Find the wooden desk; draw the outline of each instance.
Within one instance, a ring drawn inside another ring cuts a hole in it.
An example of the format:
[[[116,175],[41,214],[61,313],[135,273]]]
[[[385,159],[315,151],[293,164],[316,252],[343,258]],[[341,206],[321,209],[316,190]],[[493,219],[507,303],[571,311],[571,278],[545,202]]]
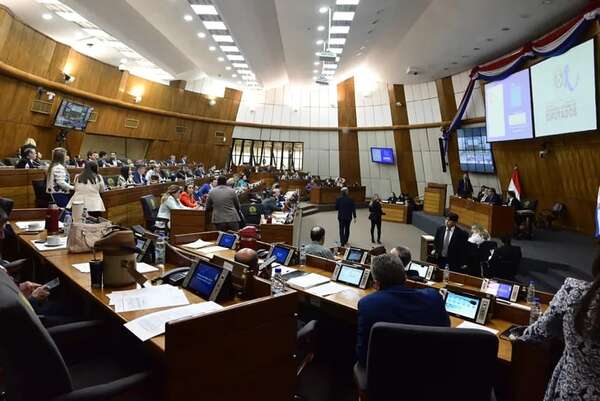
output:
[[[308,181],[303,179],[295,179],[291,180],[283,180],[279,183],[281,191],[284,194],[289,191],[294,191],[298,190],[301,194],[306,193],[305,188],[308,183]]]
[[[510,207],[492,205],[452,196],[450,199],[450,211],[459,215],[459,223],[469,227],[475,224],[480,224],[489,232],[491,236],[496,237],[511,236],[513,232],[514,222],[514,209]]]
[[[447,185],[445,184],[428,183],[424,191],[423,212],[434,215],[444,215],[444,213],[446,202]]]
[[[383,213],[382,220],[385,221],[399,223],[409,223],[408,207],[405,203],[404,205],[398,204],[392,204],[385,202],[381,203]]]
[[[249,178],[253,181],[258,181],[262,180],[266,186],[270,188],[274,183],[276,181],[274,173],[262,172],[257,172],[252,174]]]
[[[312,187],[310,194],[310,202],[314,204],[335,204],[336,200],[340,195],[340,188],[336,187]],[[349,191],[348,195],[354,202],[359,203],[364,203],[365,199],[366,187],[349,187]]]
[[[212,225],[210,222],[210,214],[207,214],[204,209],[179,209],[171,211],[171,222],[170,231],[172,235],[176,235],[199,232],[208,231],[212,230]]]
[[[293,290],[274,297],[270,295],[270,285],[261,280],[254,278],[252,299],[244,301],[237,299],[223,303],[224,309],[212,313],[167,323],[165,335],[154,337],[145,343],[163,364],[164,400],[171,401],[205,400],[224,401],[244,399],[274,401],[291,399],[295,389],[296,375],[296,363],[293,357],[296,345],[296,325],[297,293]],[[70,254],[65,250],[40,252],[32,245],[30,240],[42,237],[46,234],[25,235],[13,225],[20,242],[38,261],[39,268],[51,270],[59,275],[63,284],[71,287],[107,316],[123,323],[164,308],[151,309],[117,314],[109,304],[107,295],[114,290],[125,290],[133,287],[91,289],[89,274],[79,272],[71,264],[86,262],[92,258],[92,254]],[[190,303],[200,303],[205,301],[191,292],[184,291]],[[156,277],[158,272],[145,275],[150,279]],[[257,348],[256,344],[268,344]]]

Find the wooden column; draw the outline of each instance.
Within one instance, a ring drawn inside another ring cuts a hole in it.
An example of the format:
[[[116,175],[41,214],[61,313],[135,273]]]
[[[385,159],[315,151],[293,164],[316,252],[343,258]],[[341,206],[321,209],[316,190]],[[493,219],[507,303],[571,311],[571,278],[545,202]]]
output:
[[[187,83],[185,80],[173,80],[168,82],[170,87],[174,87],[180,89],[185,89],[185,87]]]
[[[451,76],[436,81],[436,86],[441,116],[442,121],[451,121],[454,117],[457,111],[457,109]],[[452,132],[450,138],[447,155],[448,166],[454,190],[456,193],[458,181],[461,177],[461,174],[458,151],[458,145],[456,132]]]
[[[350,185],[356,183],[361,183],[360,176],[360,169],[358,139],[358,135],[357,131],[351,131],[345,132],[342,130],[338,131],[339,149],[339,166],[340,176],[346,178],[346,182]],[[338,127],[357,127],[355,100],[354,78],[350,78],[337,84],[338,116]]]
[[[401,190],[403,193],[407,193],[411,196],[418,196],[418,190],[414,165],[410,133],[409,129],[393,130],[396,153],[396,163],[400,180]],[[388,84],[388,90],[391,114],[393,125],[409,125],[405,96],[404,86],[400,84]]]

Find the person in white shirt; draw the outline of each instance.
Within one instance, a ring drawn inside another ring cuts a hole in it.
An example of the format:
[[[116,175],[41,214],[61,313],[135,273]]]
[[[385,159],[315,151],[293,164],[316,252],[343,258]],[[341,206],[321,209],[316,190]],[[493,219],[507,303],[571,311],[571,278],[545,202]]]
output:
[[[157,218],[167,220],[167,224],[170,228],[170,223],[171,211],[177,209],[190,209],[182,204],[179,200],[182,190],[182,188],[178,185],[171,185],[163,195],[161,199],[161,203],[157,214]],[[165,221],[156,221],[156,228],[165,228]]]
[[[69,201],[70,191],[74,190],[74,186],[70,184],[70,177],[65,165],[66,149],[59,147],[52,150],[52,161],[47,171],[46,188],[47,193],[50,194],[56,204],[60,207],[65,207]]]
[[[99,217],[105,209],[100,193],[105,191],[104,181],[101,175],[98,174],[98,164],[94,161],[87,161],[84,170],[81,174],[76,176],[74,180],[75,188],[75,192],[68,203],[67,208],[71,208],[72,203],[78,201],[82,201],[89,214],[94,217]]]
[[[145,178],[148,183],[152,182],[151,181],[151,177],[153,176],[155,176],[159,177],[159,182],[160,180],[160,175],[158,171],[156,170],[158,169],[155,164],[151,165],[145,175]]]

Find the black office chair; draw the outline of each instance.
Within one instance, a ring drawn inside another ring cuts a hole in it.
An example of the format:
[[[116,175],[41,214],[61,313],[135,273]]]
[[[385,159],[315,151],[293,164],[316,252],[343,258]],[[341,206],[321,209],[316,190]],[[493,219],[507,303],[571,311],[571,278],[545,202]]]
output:
[[[498,340],[495,335],[482,330],[419,326],[379,322],[371,328],[366,369],[357,363],[354,368],[354,375],[363,399],[366,393],[368,401],[430,401],[434,400],[455,401],[486,401],[491,399],[497,361]]]
[[[139,356],[127,351],[132,346],[115,346],[103,330],[104,326],[99,322],[81,322],[45,329],[14,283],[6,273],[0,271],[0,321],[7,322],[0,331],[0,363],[5,375],[5,390],[4,399],[24,401],[93,400],[108,400],[140,386],[146,387],[152,373],[139,369],[148,362]]]
[[[484,277],[484,273],[492,251],[496,249],[498,245],[495,241],[488,240],[480,244],[478,250],[478,268],[476,274],[472,274],[477,276]]]
[[[516,233],[516,237],[524,239],[533,239],[533,227],[535,222],[537,210],[538,202],[537,200],[524,200],[522,203],[522,209],[517,211],[516,212],[517,228]]]
[[[35,197],[35,208],[47,208],[49,204],[53,201],[51,197],[46,191],[46,180],[32,180],[32,186],[34,191]]]
[[[540,217],[538,222],[539,226],[547,229],[552,230],[552,225],[554,221],[558,220],[563,217],[567,210],[566,204],[558,202],[553,205],[552,209],[545,209],[540,212]]]
[[[156,204],[155,199],[153,195],[146,195],[139,198],[142,205],[144,219],[145,221],[145,228],[151,231],[155,229],[156,220],[158,211],[158,207]]]
[[[245,221],[246,225],[253,225],[257,226],[260,225],[261,217],[263,213],[263,208],[261,204],[246,203],[248,204],[242,204],[240,208]]]
[[[16,166],[19,160],[18,158],[10,157],[9,158],[5,158],[3,161],[5,165],[10,166]]]
[[[312,320],[305,324],[298,320],[297,343],[297,350],[296,354],[297,366],[297,377],[299,377],[304,369],[312,362],[315,356],[317,337],[318,320]],[[300,401],[306,399],[297,393],[294,397],[294,401]]]

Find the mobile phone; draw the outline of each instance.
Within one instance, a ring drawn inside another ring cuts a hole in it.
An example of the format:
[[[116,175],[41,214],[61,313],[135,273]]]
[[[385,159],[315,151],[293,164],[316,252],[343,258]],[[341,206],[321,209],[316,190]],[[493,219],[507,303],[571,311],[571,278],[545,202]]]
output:
[[[514,333],[510,333],[516,328],[520,328],[524,329],[528,326],[512,325],[511,326],[500,334],[500,338],[502,339],[511,341],[510,335]],[[521,332],[523,331],[522,329]]]
[[[49,291],[59,286],[60,285],[60,281],[58,277],[50,281],[43,286],[44,287]]]

